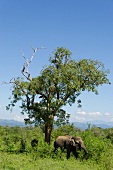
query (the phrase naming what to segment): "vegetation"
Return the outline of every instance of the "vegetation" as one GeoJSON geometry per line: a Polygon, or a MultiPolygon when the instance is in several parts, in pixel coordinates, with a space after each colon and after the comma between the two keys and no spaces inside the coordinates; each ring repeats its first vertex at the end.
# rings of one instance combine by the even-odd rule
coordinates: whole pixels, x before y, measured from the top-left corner
{"type": "MultiPolygon", "coordinates": [[[[110,83],[107,77],[108,71],[104,69],[104,65],[101,62],[87,59],[85,59],[78,61],[71,60],[71,53],[68,49],[62,48],[57,48],[54,52],[52,57],[50,57],[50,65],[45,68],[41,71],[40,75],[32,79],[28,71],[28,67],[31,61],[29,62],[26,61],[26,65],[23,66],[22,73],[29,81],[24,81],[23,79],[19,78],[9,81],[13,84],[11,101],[7,107],[7,109],[12,109],[18,101],[21,101],[20,107],[22,110],[21,114],[27,113],[29,118],[25,121],[30,122],[37,124],[35,125],[43,123],[45,126],[45,142],[50,144],[50,140],[53,126],[56,116],[57,119],[56,124],[64,124],[68,122],[69,115],[66,111],[62,109],[62,105],[63,106],[67,104],[71,105],[76,102],[78,102],[78,106],[81,106],[81,100],[77,98],[79,97],[82,91],[91,91],[98,95],[97,86],[101,85],[110,83]],[[27,76],[25,75],[27,72],[27,76]]],[[[31,59],[33,59],[35,53],[37,49],[35,49],[31,59]]]]}
{"type": "Polygon", "coordinates": [[[103,129],[95,127],[89,128],[87,130],[83,131],[74,127],[73,125],[64,125],[66,126],[62,126],[57,129],[53,129],[51,136],[51,143],[49,146],[48,144],[44,142],[44,135],[43,130],[40,126],[36,127],[29,126],[20,128],[21,127],[7,127],[9,126],[4,127],[0,126],[0,169],[7,170],[29,170],[33,169],[38,170],[48,170],[46,169],[55,170],[63,170],[64,168],[67,170],[72,170],[78,168],[76,169],[83,170],[85,166],[85,170],[112,170],[113,168],[113,137],[112,139],[113,134],[113,130],[112,128],[108,129],[103,129]],[[66,159],[66,152],[65,150],[62,154],[59,148],[58,152],[56,154],[52,151],[54,150],[53,143],[55,139],[58,135],[65,135],[63,134],[67,134],[75,136],[81,136],[83,140],[88,151],[88,153],[87,160],[84,154],[85,153],[81,151],[79,154],[79,158],[76,160],[72,154],[69,160],[66,159]],[[31,144],[31,140],[35,138],[35,139],[38,139],[38,144],[37,148],[32,148],[31,144]]]}

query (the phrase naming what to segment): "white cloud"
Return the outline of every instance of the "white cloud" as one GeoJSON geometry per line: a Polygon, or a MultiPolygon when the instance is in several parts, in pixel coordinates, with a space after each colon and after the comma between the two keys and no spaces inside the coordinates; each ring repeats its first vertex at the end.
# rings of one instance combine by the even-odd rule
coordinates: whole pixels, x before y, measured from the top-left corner
{"type": "Polygon", "coordinates": [[[91,116],[100,116],[102,114],[99,112],[88,112],[87,114],[91,116]]]}
{"type": "Polygon", "coordinates": [[[101,113],[99,112],[94,112],[95,115],[101,115],[101,113]]]}
{"type": "Polygon", "coordinates": [[[24,120],[25,116],[20,115],[19,117],[19,115],[15,115],[13,119],[20,122],[24,122],[24,120]]]}
{"type": "Polygon", "coordinates": [[[82,115],[86,115],[86,112],[84,111],[77,111],[76,114],[82,115]]]}
{"type": "Polygon", "coordinates": [[[113,116],[110,120],[110,122],[113,122],[113,116]]]}
{"type": "Polygon", "coordinates": [[[107,113],[102,113],[98,111],[94,112],[87,112],[83,110],[81,110],[79,109],[75,114],[71,114],[70,118],[70,122],[78,121],[81,122],[87,121],[85,122],[92,121],[98,121],[96,120],[100,121],[98,120],[109,122],[113,121],[113,114],[107,113]]]}
{"type": "Polygon", "coordinates": [[[86,118],[85,117],[75,116],[71,116],[70,118],[70,122],[75,122],[73,121],[80,122],[85,122],[86,120],[86,118]]]}
{"type": "Polygon", "coordinates": [[[110,116],[112,114],[108,113],[103,114],[106,116],[110,116]]]}

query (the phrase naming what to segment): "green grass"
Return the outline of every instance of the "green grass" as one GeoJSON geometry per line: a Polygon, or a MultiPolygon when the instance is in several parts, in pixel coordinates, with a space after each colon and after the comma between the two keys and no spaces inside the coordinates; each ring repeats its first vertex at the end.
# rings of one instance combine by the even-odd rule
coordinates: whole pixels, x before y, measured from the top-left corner
{"type": "MultiPolygon", "coordinates": [[[[36,153],[34,155],[33,153],[29,154],[23,153],[25,154],[14,154],[10,153],[10,154],[2,152],[0,154],[0,170],[73,170],[77,169],[78,170],[106,170],[110,169],[101,164],[97,164],[97,163],[90,160],[86,160],[80,161],[79,159],[77,160],[73,157],[71,157],[68,161],[64,156],[62,159],[44,158],[39,158],[36,153]]],[[[110,170],[112,170],[113,169],[111,166],[110,170]]]]}

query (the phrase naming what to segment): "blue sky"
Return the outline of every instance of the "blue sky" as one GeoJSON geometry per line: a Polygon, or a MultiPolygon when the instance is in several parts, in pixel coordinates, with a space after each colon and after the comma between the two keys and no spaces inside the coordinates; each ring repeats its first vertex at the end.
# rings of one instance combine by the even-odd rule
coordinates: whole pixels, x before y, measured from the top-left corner
{"type": "Polygon", "coordinates": [[[66,109],[71,115],[70,121],[87,121],[96,120],[109,121],[113,121],[113,62],[113,0],[59,0],[55,1],[51,0],[45,1],[47,0],[28,0],[30,1],[22,0],[17,1],[13,0],[1,0],[0,3],[0,60],[0,119],[13,119],[22,121],[24,116],[21,116],[18,106],[14,109],[12,113],[5,110],[5,107],[8,103],[8,97],[11,95],[10,84],[4,85],[1,83],[4,81],[9,82],[12,77],[22,76],[21,71],[24,61],[22,55],[19,51],[19,49],[23,50],[26,58],[30,59],[33,52],[31,47],[35,47],[33,48],[44,46],[48,49],[43,49],[37,52],[29,68],[31,75],[34,76],[38,75],[40,71],[44,65],[48,64],[48,60],[53,51],[58,47],[64,47],[69,49],[72,53],[72,59],[79,60],[79,59],[88,58],[101,61],[104,63],[106,69],[110,69],[110,73],[108,76],[112,84],[99,87],[99,95],[94,95],[96,94],[86,92],[82,93],[81,97],[82,101],[82,107],[79,111],[75,103],[72,107],[67,106],[66,109]]]}

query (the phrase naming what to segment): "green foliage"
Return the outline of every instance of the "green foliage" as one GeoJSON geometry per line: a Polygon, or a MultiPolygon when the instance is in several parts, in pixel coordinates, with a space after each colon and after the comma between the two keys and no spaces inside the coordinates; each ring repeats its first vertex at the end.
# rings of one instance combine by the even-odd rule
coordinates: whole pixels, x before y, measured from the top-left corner
{"type": "Polygon", "coordinates": [[[99,127],[94,126],[89,130],[95,135],[93,136],[99,137],[100,136],[104,138],[105,136],[105,131],[103,131],[103,129],[99,127]]]}
{"type": "Polygon", "coordinates": [[[70,114],[66,113],[66,111],[62,109],[59,109],[57,113],[56,114],[57,119],[58,120],[54,121],[54,126],[55,124],[58,128],[60,126],[69,124],[69,122],[70,114]]]}
{"type": "Polygon", "coordinates": [[[76,128],[75,128],[73,124],[68,124],[70,125],[65,125],[61,126],[56,129],[55,128],[52,134],[52,138],[56,138],[58,136],[66,135],[67,134],[71,136],[73,136],[71,135],[77,136],[78,132],[79,134],[81,130],[76,128]]]}
{"type": "Polygon", "coordinates": [[[113,145],[113,128],[108,128],[110,129],[106,129],[106,138],[109,139],[110,139],[110,140],[113,145]]]}
{"type": "Polygon", "coordinates": [[[20,152],[22,153],[26,151],[26,140],[22,139],[21,138],[20,145],[20,152]]]}

